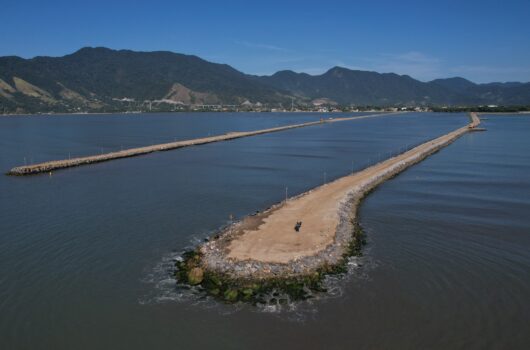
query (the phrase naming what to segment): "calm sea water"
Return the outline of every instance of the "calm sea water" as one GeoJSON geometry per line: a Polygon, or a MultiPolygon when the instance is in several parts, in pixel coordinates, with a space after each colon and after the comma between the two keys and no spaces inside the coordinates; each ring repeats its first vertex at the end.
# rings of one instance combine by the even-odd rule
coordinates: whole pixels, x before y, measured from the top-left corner
{"type": "MultiPolygon", "coordinates": [[[[468,123],[465,114],[413,113],[324,125],[194,147],[55,172],[52,176],[0,177],[0,343],[3,349],[139,349],[152,348],[245,349],[288,348],[327,349],[362,348],[528,348],[530,340],[527,330],[530,323],[530,177],[530,117],[491,116],[484,124],[489,132],[469,134],[378,188],[361,206],[361,220],[368,233],[368,245],[351,274],[330,283],[331,295],[277,309],[222,305],[176,289],[170,275],[173,258],[226,223],[230,213],[240,217],[282,200],[286,186],[292,196],[404,149],[468,123]]],[[[32,162],[98,152],[238,130],[248,130],[319,119],[318,114],[170,114],[166,115],[87,116],[0,118],[0,171],[28,162],[32,162]]]]}

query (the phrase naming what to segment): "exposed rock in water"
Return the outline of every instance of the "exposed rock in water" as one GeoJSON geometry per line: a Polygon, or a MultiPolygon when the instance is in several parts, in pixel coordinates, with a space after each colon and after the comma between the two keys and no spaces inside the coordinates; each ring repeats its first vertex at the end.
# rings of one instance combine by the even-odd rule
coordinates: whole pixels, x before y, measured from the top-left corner
{"type": "Polygon", "coordinates": [[[201,283],[203,281],[204,277],[204,271],[201,269],[203,268],[195,267],[188,272],[188,282],[192,285],[197,285],[201,283]]]}

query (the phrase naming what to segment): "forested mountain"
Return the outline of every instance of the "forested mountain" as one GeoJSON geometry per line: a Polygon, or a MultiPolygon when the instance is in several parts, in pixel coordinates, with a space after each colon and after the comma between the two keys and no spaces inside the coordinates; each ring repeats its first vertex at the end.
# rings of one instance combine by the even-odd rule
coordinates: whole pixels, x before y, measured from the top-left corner
{"type": "Polygon", "coordinates": [[[418,81],[406,75],[399,75],[392,73],[380,73],[347,69],[339,67],[334,67],[323,74],[313,76],[303,73],[295,73],[291,71],[281,71],[271,76],[259,77],[258,80],[270,86],[290,92],[298,96],[313,99],[326,98],[341,104],[376,105],[380,106],[401,105],[415,105],[450,104],[458,100],[459,96],[452,91],[442,86],[418,81]]]}
{"type": "Polygon", "coordinates": [[[198,57],[168,52],[135,52],[127,50],[112,50],[105,48],[83,48],[73,54],[61,57],[36,57],[32,59],[24,59],[17,57],[0,57],[0,97],[7,108],[15,106],[28,111],[51,108],[59,109],[66,105],[95,110],[119,104],[118,100],[142,102],[146,101],[163,100],[171,104],[240,104],[248,100],[261,101],[265,103],[278,103],[289,99],[278,91],[257,81],[227,65],[208,62],[198,57]]]}
{"type": "Polygon", "coordinates": [[[113,111],[151,108],[153,104],[168,106],[172,108],[203,105],[260,105],[272,107],[290,106],[292,101],[300,106],[321,103],[348,105],[401,106],[406,105],[421,106],[496,104],[503,105],[515,105],[530,104],[530,83],[502,83],[476,84],[462,78],[437,79],[430,82],[422,82],[405,75],[354,70],[339,67],[335,67],[320,75],[312,75],[290,71],[281,71],[269,76],[255,76],[245,74],[227,65],[208,62],[199,57],[163,51],[151,52],[136,52],[128,50],[113,50],[100,48],[84,48],[72,54],[61,57],[36,57],[29,60],[14,56],[0,57],[0,112],[17,113],[80,111],[113,111]]]}

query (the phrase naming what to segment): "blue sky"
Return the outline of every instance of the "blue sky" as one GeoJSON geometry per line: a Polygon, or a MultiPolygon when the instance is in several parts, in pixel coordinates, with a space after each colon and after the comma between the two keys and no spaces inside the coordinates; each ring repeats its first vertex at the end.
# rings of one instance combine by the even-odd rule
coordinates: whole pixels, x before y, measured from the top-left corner
{"type": "Polygon", "coordinates": [[[440,77],[461,76],[477,82],[504,81],[530,81],[530,1],[473,1],[409,1],[403,0],[329,1],[201,1],[197,0],[179,1],[99,1],[47,1],[1,0],[0,13],[2,20],[0,35],[0,55],[16,55],[28,58],[38,55],[59,56],[70,53],[84,46],[104,46],[112,48],[149,51],[164,50],[197,55],[211,61],[229,64],[245,73],[258,74],[270,74],[283,69],[319,74],[334,66],[406,74],[424,81],[440,77]]]}

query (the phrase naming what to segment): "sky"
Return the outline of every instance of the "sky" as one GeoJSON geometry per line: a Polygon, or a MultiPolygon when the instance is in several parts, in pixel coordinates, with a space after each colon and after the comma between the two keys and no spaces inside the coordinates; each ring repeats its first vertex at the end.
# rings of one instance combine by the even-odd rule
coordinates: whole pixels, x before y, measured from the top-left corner
{"type": "Polygon", "coordinates": [[[0,32],[0,56],[13,55],[29,58],[36,56],[60,56],[71,53],[85,46],[103,46],[115,49],[128,49],[140,51],[163,50],[196,55],[210,61],[228,64],[248,74],[267,75],[286,69],[320,75],[335,65],[353,69],[406,74],[423,81],[456,76],[460,76],[479,83],[497,81],[530,81],[530,0],[434,1],[381,0],[361,1],[288,1],[237,1],[163,0],[139,1],[131,0],[49,1],[0,0],[0,13],[2,24],[0,32]]]}

